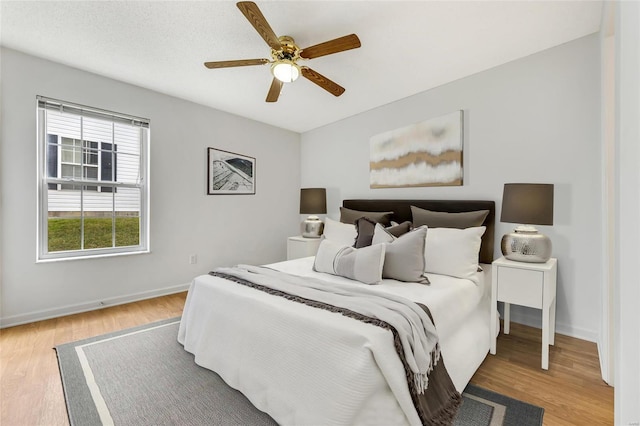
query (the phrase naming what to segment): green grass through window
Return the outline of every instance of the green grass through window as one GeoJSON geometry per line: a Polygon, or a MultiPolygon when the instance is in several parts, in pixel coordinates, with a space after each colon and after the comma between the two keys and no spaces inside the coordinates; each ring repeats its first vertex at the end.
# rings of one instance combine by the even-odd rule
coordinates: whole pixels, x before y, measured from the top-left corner
{"type": "MultiPolygon", "coordinates": [[[[49,252],[65,251],[70,250],[81,250],[81,222],[80,218],[50,218],[48,221],[48,244],[49,252]]],[[[100,218],[93,217],[84,219],[84,249],[105,248],[112,247],[112,218],[100,218]]],[[[116,247],[139,245],[139,217],[115,217],[116,247]]]]}

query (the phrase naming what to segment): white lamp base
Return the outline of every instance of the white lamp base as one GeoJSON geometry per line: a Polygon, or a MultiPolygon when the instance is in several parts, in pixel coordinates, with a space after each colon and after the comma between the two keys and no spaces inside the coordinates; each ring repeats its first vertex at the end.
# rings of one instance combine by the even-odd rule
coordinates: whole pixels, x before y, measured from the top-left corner
{"type": "Polygon", "coordinates": [[[552,245],[551,240],[546,236],[538,232],[534,227],[529,226],[516,228],[514,232],[504,235],[501,242],[501,250],[505,258],[510,260],[522,262],[535,263],[545,263],[551,258],[552,245]]]}

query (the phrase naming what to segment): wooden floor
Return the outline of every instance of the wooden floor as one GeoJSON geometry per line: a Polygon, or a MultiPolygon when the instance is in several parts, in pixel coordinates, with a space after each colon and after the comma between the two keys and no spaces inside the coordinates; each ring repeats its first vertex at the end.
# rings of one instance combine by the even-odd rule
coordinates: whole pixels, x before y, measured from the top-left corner
{"type": "MultiPolygon", "coordinates": [[[[0,422],[1,426],[66,425],[68,422],[54,347],[61,344],[181,315],[186,293],[172,295],[70,316],[0,330],[0,422]]],[[[556,335],[556,345],[550,349],[550,370],[540,370],[540,347],[541,339],[539,330],[512,323],[510,336],[499,335],[497,355],[489,355],[472,380],[474,384],[545,408],[544,425],[613,425],[613,390],[600,379],[596,344],[560,335],[556,335]]]]}
{"type": "Polygon", "coordinates": [[[596,344],[562,335],[556,334],[555,345],[550,347],[549,358],[549,370],[541,370],[541,330],[511,322],[510,335],[499,334],[496,355],[489,355],[471,380],[474,384],[494,391],[544,408],[544,425],[614,425],[614,390],[601,379],[598,354],[596,344]]]}

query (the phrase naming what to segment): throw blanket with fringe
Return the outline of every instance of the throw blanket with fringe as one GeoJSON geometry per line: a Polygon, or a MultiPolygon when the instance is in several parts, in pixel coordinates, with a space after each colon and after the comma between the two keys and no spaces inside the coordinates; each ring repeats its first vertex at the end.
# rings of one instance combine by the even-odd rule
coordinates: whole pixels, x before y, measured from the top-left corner
{"type": "Polygon", "coordinates": [[[390,330],[393,334],[396,350],[404,366],[413,403],[423,424],[430,425],[447,425],[452,423],[461,399],[447,372],[441,357],[437,334],[430,313],[426,307],[399,296],[388,294],[382,295],[363,286],[328,282],[308,277],[301,277],[262,267],[246,265],[239,265],[234,268],[220,268],[209,274],[222,278],[314,307],[331,311],[374,325],[390,330]]]}

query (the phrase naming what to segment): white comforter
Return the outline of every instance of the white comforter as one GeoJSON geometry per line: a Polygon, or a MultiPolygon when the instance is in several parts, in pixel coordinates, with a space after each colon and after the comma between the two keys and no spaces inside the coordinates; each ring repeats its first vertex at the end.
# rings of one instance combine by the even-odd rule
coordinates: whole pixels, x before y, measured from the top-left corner
{"type": "MultiPolygon", "coordinates": [[[[421,424],[408,391],[404,369],[395,351],[391,332],[337,314],[314,308],[204,274],[193,280],[186,302],[178,338],[188,352],[194,353],[197,364],[217,372],[229,385],[241,391],[258,408],[268,413],[280,424],[312,425],[347,424],[421,424]]],[[[369,287],[382,292],[393,292],[428,306],[433,316],[441,342],[456,331],[476,308],[483,295],[483,286],[468,280],[430,275],[431,286],[385,280],[381,285],[369,287]]],[[[313,257],[269,265],[274,268],[299,275],[313,275],[324,279],[341,281],[346,279],[312,271],[313,257]]],[[[447,367],[453,379],[455,367],[448,362],[446,349],[443,345],[442,351],[447,367]]],[[[459,390],[460,380],[453,380],[459,390]]]]}

